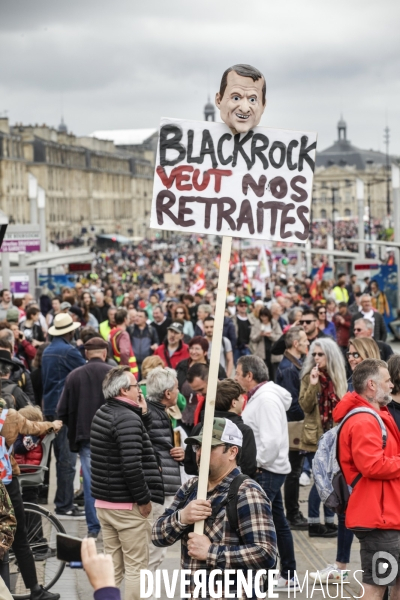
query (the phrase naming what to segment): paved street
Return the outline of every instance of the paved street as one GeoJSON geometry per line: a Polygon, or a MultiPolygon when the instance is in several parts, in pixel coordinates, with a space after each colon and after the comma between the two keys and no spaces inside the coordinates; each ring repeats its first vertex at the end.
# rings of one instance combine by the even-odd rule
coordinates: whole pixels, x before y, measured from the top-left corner
{"type": "MultiPolygon", "coordinates": [[[[307,532],[293,531],[298,574],[301,582],[307,571],[313,571],[324,567],[329,563],[334,563],[336,555],[336,539],[310,538],[307,532]]],[[[54,591],[58,591],[61,595],[62,600],[87,600],[91,598],[92,590],[83,571],[66,568],[54,591]]],[[[62,520],[68,533],[75,536],[84,537],[86,533],[85,519],[62,520]]],[[[167,557],[161,568],[170,570],[179,569],[180,548],[178,543],[168,550],[167,557]]],[[[359,543],[355,538],[352,548],[350,568],[351,572],[360,568],[359,553],[359,543]]],[[[360,595],[359,586],[352,577],[350,583],[344,587],[348,597],[355,597],[360,595]]],[[[304,515],[307,516],[307,500],[310,487],[301,487],[301,509],[304,515]]],[[[52,461],[50,497],[54,497],[55,481],[54,461],[52,461]]],[[[310,585],[308,596],[305,591],[296,594],[296,597],[301,599],[311,597],[312,585],[310,585]]],[[[330,586],[330,596],[346,597],[337,592],[336,586],[330,586]]],[[[328,596],[324,590],[325,595],[320,591],[315,590],[312,597],[318,599],[328,596]]],[[[400,353],[400,343],[393,343],[392,346],[395,352],[400,353]]],[[[101,539],[97,544],[99,549],[103,549],[101,539]]],[[[174,598],[180,598],[179,589],[174,598]]],[[[162,600],[166,599],[166,595],[162,594],[162,600]]],[[[79,484],[78,479],[76,479],[76,488],[79,484]]],[[[281,598],[287,594],[280,593],[281,598]]],[[[323,514],[321,508],[321,516],[323,521],[323,514]]]]}

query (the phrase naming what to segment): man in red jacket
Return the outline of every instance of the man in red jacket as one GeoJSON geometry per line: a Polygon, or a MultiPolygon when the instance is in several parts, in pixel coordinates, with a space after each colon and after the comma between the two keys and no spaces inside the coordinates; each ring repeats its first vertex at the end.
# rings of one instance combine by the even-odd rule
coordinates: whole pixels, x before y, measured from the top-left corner
{"type": "Polygon", "coordinates": [[[361,475],[350,497],[346,514],[346,526],[353,530],[360,542],[361,566],[363,572],[364,600],[378,600],[383,597],[387,585],[393,586],[390,596],[391,600],[400,600],[400,588],[399,564],[400,556],[400,512],[399,508],[400,486],[400,433],[386,406],[390,402],[392,386],[386,362],[376,359],[366,359],[355,368],[352,378],[355,391],[346,394],[333,411],[334,422],[340,422],[351,410],[361,407],[367,407],[376,411],[382,419],[387,431],[387,442],[384,448],[382,433],[378,420],[372,415],[364,413],[354,415],[344,424],[339,436],[339,460],[346,482],[350,485],[359,474],[361,475]]]}
{"type": "Polygon", "coordinates": [[[181,361],[189,358],[188,345],[183,342],[183,328],[184,324],[182,320],[174,320],[169,326],[167,330],[167,337],[161,345],[155,350],[154,355],[160,356],[163,361],[165,366],[176,369],[177,364],[181,361]]]}

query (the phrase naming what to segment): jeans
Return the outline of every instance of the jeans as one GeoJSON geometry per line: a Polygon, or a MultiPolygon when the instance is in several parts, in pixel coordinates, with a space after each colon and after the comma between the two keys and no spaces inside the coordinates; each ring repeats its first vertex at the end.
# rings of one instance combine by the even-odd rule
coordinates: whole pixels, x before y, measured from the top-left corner
{"type": "Polygon", "coordinates": [[[292,470],[286,477],[284,488],[284,496],[287,519],[290,521],[294,521],[299,515],[300,510],[299,503],[299,491],[300,487],[299,480],[302,471],[302,467],[304,458],[304,454],[300,454],[300,452],[296,450],[289,450],[289,460],[292,470]]]}
{"type": "Polygon", "coordinates": [[[32,551],[28,542],[28,534],[26,526],[25,513],[21,494],[18,479],[14,476],[11,481],[6,487],[7,491],[14,509],[17,525],[14,537],[12,548],[15,554],[20,572],[26,587],[31,589],[38,584],[35,563],[33,556],[32,551]]]}
{"type": "Polygon", "coordinates": [[[308,452],[304,454],[303,455],[304,459],[303,463],[302,472],[305,472],[309,477],[311,476],[312,468],[312,458],[314,457],[314,453],[308,452]]]}
{"type": "MultiPolygon", "coordinates": [[[[321,500],[318,493],[315,483],[314,483],[310,491],[308,501],[308,520],[310,524],[316,524],[320,523],[320,508],[321,500]]],[[[323,507],[324,511],[325,521],[327,523],[334,523],[334,515],[335,513],[324,505],[323,507]]]]}
{"type": "Polygon", "coordinates": [[[265,492],[272,504],[272,514],[277,536],[277,542],[280,559],[280,571],[281,575],[284,579],[288,579],[288,571],[290,571],[290,576],[293,577],[296,566],[292,533],[285,515],[282,498],[281,488],[284,483],[286,476],[281,474],[275,473],[263,469],[256,474],[256,480],[265,492]]]}
{"type": "Polygon", "coordinates": [[[341,513],[338,517],[338,530],[337,547],[337,551],[336,562],[346,563],[346,564],[350,562],[350,555],[352,543],[354,535],[352,531],[346,528],[345,523],[345,515],[341,513]]]}
{"type": "Polygon", "coordinates": [[[81,441],[79,444],[79,454],[81,462],[83,477],[84,498],[85,506],[85,515],[89,533],[98,533],[100,530],[100,525],[94,505],[95,501],[91,494],[91,486],[90,445],[90,441],[81,441]]]}
{"type": "MultiPolygon", "coordinates": [[[[76,453],[72,453],[69,448],[69,444],[67,436],[67,427],[65,424],[54,439],[54,448],[56,459],[57,489],[55,499],[56,512],[61,513],[65,513],[73,509],[74,491],[73,485],[75,476],[76,453]]],[[[54,417],[47,420],[54,420],[54,417]]]]}
{"type": "Polygon", "coordinates": [[[246,356],[251,354],[250,350],[248,347],[244,347],[242,348],[235,348],[233,352],[235,366],[236,366],[238,361],[241,356],[246,356]]]}

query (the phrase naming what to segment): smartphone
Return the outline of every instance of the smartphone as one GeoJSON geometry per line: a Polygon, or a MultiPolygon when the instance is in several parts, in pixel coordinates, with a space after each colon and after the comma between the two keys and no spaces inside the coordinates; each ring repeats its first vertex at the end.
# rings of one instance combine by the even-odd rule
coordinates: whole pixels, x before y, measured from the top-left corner
{"type": "Polygon", "coordinates": [[[82,541],[81,539],[64,534],[57,533],[57,538],[56,542],[57,548],[57,557],[58,559],[67,563],[81,563],[81,547],[82,541]]]}

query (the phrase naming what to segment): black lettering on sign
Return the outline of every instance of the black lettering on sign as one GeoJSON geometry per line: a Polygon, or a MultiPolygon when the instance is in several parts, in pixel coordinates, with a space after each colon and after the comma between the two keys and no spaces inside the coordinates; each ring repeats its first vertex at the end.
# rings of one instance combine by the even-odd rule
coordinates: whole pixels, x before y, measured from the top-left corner
{"type": "Polygon", "coordinates": [[[303,164],[305,160],[310,167],[313,173],[315,168],[315,163],[308,154],[312,150],[316,149],[316,141],[309,146],[307,146],[308,140],[308,136],[301,136],[301,144],[298,165],[298,170],[301,172],[303,169],[303,164]]]}
{"type": "Polygon", "coordinates": [[[239,216],[237,220],[237,230],[240,231],[244,223],[248,224],[249,233],[254,235],[254,223],[251,205],[248,199],[244,199],[241,205],[239,216]]]}
{"type": "Polygon", "coordinates": [[[227,133],[223,135],[222,135],[218,142],[217,149],[217,151],[218,159],[221,165],[227,165],[231,163],[233,158],[232,154],[225,159],[222,152],[222,147],[224,142],[229,140],[232,139],[232,135],[227,133]]]}
{"type": "Polygon", "coordinates": [[[188,137],[187,158],[187,162],[189,163],[193,163],[202,164],[203,160],[202,157],[194,157],[192,156],[193,152],[193,149],[194,131],[190,129],[188,131],[188,137]]]}
{"type": "Polygon", "coordinates": [[[160,131],[160,162],[161,166],[173,166],[182,161],[186,155],[186,150],[184,146],[178,142],[181,141],[183,134],[181,129],[174,125],[164,125],[160,131]],[[178,151],[178,157],[167,161],[166,154],[168,149],[172,149],[178,151]]]}
{"type": "Polygon", "coordinates": [[[266,150],[269,144],[269,140],[267,136],[259,133],[255,133],[253,137],[251,145],[251,162],[253,167],[255,163],[256,155],[260,160],[264,169],[268,169],[268,160],[263,153],[264,150],[266,150]],[[257,146],[257,141],[261,141],[263,143],[259,146],[257,146]]]}
{"type": "Polygon", "coordinates": [[[300,183],[306,184],[307,182],[306,178],[301,175],[300,175],[293,177],[290,183],[291,188],[299,195],[293,194],[290,195],[291,199],[297,202],[301,202],[305,201],[308,197],[308,194],[306,190],[298,186],[297,184],[300,183]]]}
{"type": "Polygon", "coordinates": [[[288,144],[287,153],[287,165],[289,169],[289,170],[293,170],[297,169],[297,162],[295,163],[292,162],[292,157],[293,149],[299,145],[299,143],[297,140],[293,140],[288,144]]]}
{"type": "Polygon", "coordinates": [[[197,197],[196,200],[199,203],[204,203],[205,205],[205,210],[204,227],[209,230],[211,218],[211,210],[212,206],[218,204],[219,200],[218,198],[207,198],[197,197]]]}
{"type": "Polygon", "coordinates": [[[236,134],[234,137],[234,145],[232,167],[235,167],[237,164],[238,153],[240,153],[245,161],[248,170],[250,170],[252,166],[252,161],[247,155],[243,147],[251,138],[253,135],[253,131],[251,130],[240,140],[240,134],[236,134]]]}
{"type": "Polygon", "coordinates": [[[296,219],[293,217],[289,217],[288,214],[290,210],[294,209],[295,205],[293,203],[285,204],[285,206],[282,210],[281,216],[280,233],[281,239],[285,239],[292,236],[292,231],[286,231],[286,227],[295,223],[296,219]]]}
{"type": "Polygon", "coordinates": [[[264,196],[267,179],[265,175],[261,175],[258,184],[249,173],[243,176],[242,185],[242,190],[244,195],[247,195],[248,187],[250,187],[258,198],[264,196]]]}
{"type": "Polygon", "coordinates": [[[232,231],[236,231],[236,226],[234,221],[230,215],[236,211],[236,202],[232,198],[228,197],[224,197],[219,199],[218,198],[217,209],[218,207],[217,218],[217,231],[220,231],[222,227],[222,220],[224,219],[232,231]],[[229,208],[225,209],[224,204],[229,204],[229,208]]]}
{"type": "Polygon", "coordinates": [[[185,215],[189,215],[193,214],[193,209],[186,207],[186,203],[191,202],[195,202],[197,197],[190,197],[180,196],[179,200],[178,209],[178,216],[177,220],[179,225],[183,227],[189,227],[195,225],[196,223],[194,219],[185,220],[185,215]]]}
{"type": "Polygon", "coordinates": [[[304,228],[304,232],[303,233],[296,231],[294,233],[297,238],[303,241],[308,239],[309,233],[310,224],[305,215],[310,212],[307,206],[302,205],[297,208],[297,215],[298,217],[302,223],[304,228]]]}
{"type": "Polygon", "coordinates": [[[169,209],[175,204],[176,198],[173,192],[167,190],[163,190],[158,193],[156,200],[156,207],[157,221],[159,225],[163,225],[164,221],[163,214],[167,215],[174,223],[174,224],[179,225],[178,220],[169,209]],[[164,199],[169,199],[165,203],[164,199]]]}
{"type": "Polygon", "coordinates": [[[257,207],[258,207],[257,214],[257,232],[262,234],[264,225],[264,218],[263,209],[271,209],[271,219],[270,234],[274,235],[276,230],[277,214],[278,210],[283,210],[286,204],[282,202],[270,201],[265,202],[258,202],[257,207]]]}
{"type": "Polygon", "coordinates": [[[288,189],[286,181],[283,177],[278,176],[274,178],[270,181],[269,186],[271,193],[275,198],[280,199],[284,198],[286,196],[288,189]]]}
{"type": "Polygon", "coordinates": [[[211,158],[213,168],[216,169],[218,166],[218,162],[215,153],[214,145],[212,137],[208,129],[204,129],[203,134],[200,154],[201,156],[201,163],[203,163],[205,155],[209,154],[211,158]]]}
{"type": "Polygon", "coordinates": [[[277,169],[282,167],[285,162],[286,156],[286,146],[283,142],[275,141],[272,145],[269,152],[269,158],[271,166],[277,169]],[[275,150],[279,150],[280,154],[279,156],[279,160],[275,160],[274,154],[275,150]]]}

